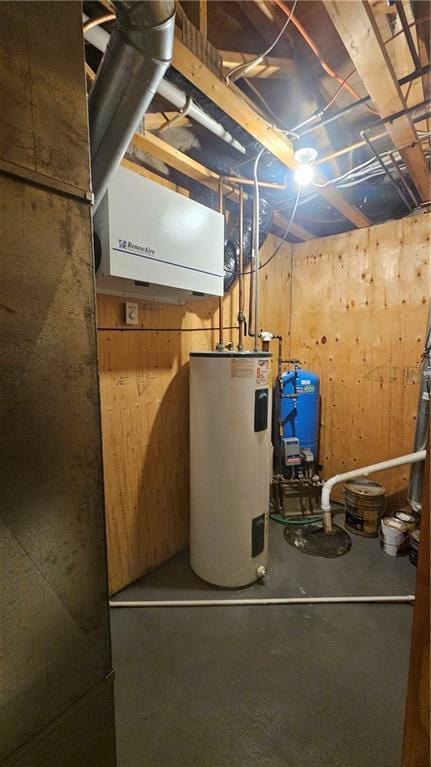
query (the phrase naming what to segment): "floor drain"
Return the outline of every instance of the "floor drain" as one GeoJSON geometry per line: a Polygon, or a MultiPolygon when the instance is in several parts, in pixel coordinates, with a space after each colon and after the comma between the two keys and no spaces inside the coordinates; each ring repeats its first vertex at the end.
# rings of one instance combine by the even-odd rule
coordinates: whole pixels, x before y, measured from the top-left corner
{"type": "Polygon", "coordinates": [[[335,558],[344,555],[350,550],[352,541],[349,535],[341,528],[333,524],[333,529],[331,533],[325,533],[321,521],[314,524],[307,524],[303,526],[289,527],[286,526],[284,533],[285,538],[288,543],[297,550],[302,553],[314,556],[328,558],[335,558]]]}

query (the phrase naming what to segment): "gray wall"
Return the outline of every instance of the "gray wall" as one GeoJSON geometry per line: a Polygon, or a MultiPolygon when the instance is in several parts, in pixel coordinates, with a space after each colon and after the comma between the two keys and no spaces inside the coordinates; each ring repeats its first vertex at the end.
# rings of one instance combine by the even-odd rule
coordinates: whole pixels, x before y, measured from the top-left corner
{"type": "Polygon", "coordinates": [[[114,765],[113,697],[108,616],[101,449],[91,234],[91,210],[85,195],[90,188],[87,116],[80,3],[72,2],[0,3],[0,343],[1,365],[0,389],[1,489],[0,532],[0,644],[1,666],[0,717],[0,762],[28,767],[114,765]]]}

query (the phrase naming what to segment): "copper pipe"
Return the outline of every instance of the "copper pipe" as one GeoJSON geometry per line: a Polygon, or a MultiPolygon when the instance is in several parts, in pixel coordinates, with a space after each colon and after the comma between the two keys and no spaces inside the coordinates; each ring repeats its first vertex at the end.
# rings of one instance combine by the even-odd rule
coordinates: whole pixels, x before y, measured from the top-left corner
{"type": "Polygon", "coordinates": [[[238,351],[243,351],[244,323],[245,323],[244,310],[244,266],[243,239],[244,217],[244,192],[241,185],[239,193],[239,288],[238,299],[239,303],[238,320],[238,351]]]}
{"type": "MultiPolygon", "coordinates": [[[[366,141],[358,141],[354,143],[347,146],[342,149],[333,152],[323,157],[316,160],[315,165],[319,165],[341,156],[366,145],[366,141]]],[[[373,137],[373,140],[377,140],[386,137],[388,137],[388,133],[385,131],[373,137]]]]}
{"type": "MultiPolygon", "coordinates": [[[[219,297],[218,311],[219,317],[219,340],[217,346],[217,351],[223,351],[224,347],[224,331],[223,327],[224,319],[224,297],[223,295],[219,297]]],[[[224,215],[224,208],[223,185],[223,179],[220,177],[218,185],[218,204],[219,212],[224,215]]]]}
{"type": "MultiPolygon", "coordinates": [[[[317,160],[314,165],[318,165],[324,163],[362,147],[366,146],[366,141],[359,141],[344,147],[344,148],[333,152],[317,160]]],[[[398,150],[413,146],[426,140],[429,137],[424,137],[399,147],[398,150]]],[[[373,136],[373,142],[382,138],[388,138],[389,134],[385,131],[373,136]]],[[[426,117],[421,117],[420,121],[427,119],[426,117]]]]}
{"type": "MultiPolygon", "coordinates": [[[[222,176],[221,179],[222,182],[231,183],[235,183],[239,185],[247,185],[254,186],[254,181],[251,179],[243,177],[229,176],[222,176]]],[[[280,190],[287,190],[287,183],[281,184],[273,182],[269,182],[259,181],[258,186],[262,188],[266,188],[280,190]]]]}
{"type": "Polygon", "coordinates": [[[83,31],[84,33],[97,26],[109,21],[115,20],[117,16],[113,13],[109,13],[101,16],[90,19],[85,22],[83,26],[83,31]]]}

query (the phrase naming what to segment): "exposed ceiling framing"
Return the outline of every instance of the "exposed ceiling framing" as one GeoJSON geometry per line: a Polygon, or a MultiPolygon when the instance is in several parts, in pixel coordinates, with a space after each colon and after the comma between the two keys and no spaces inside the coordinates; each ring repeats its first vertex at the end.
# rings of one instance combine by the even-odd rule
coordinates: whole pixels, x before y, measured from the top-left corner
{"type": "MultiPolygon", "coordinates": [[[[236,87],[227,85],[213,74],[177,37],[174,46],[173,66],[187,79],[209,97],[212,101],[256,139],[278,159],[289,168],[294,169],[297,165],[292,144],[284,135],[276,130],[266,121],[262,118],[244,101],[236,87]]],[[[364,227],[369,226],[370,222],[364,214],[346,200],[336,189],[328,187],[319,190],[319,194],[323,197],[346,218],[358,227],[364,227]]],[[[318,183],[323,185],[328,180],[319,172],[318,183]]]]}
{"type": "MultiPolygon", "coordinates": [[[[260,62],[255,65],[250,76],[254,78],[258,78],[265,79],[269,78],[280,79],[285,79],[296,75],[296,68],[291,58],[271,57],[268,56],[263,58],[260,62]]],[[[256,54],[247,53],[235,51],[229,51],[221,50],[220,53],[222,57],[224,70],[228,71],[241,64],[247,63],[256,58],[256,54]]]]}
{"type": "MultiPolygon", "coordinates": [[[[177,3],[177,26],[172,66],[179,74],[205,96],[200,105],[237,136],[240,128],[287,168],[288,193],[275,193],[273,224],[285,232],[296,190],[291,171],[296,168],[295,149],[306,146],[315,147],[319,154],[315,169],[314,184],[305,189],[288,234],[303,240],[355,227],[364,227],[391,216],[405,215],[406,207],[401,200],[401,184],[412,184],[410,209],[430,199],[429,153],[431,120],[427,117],[418,121],[405,114],[381,125],[372,140],[378,154],[374,160],[360,134],[379,118],[383,119],[430,98],[429,64],[430,60],[430,4],[419,0],[399,0],[389,6],[386,0],[297,0],[291,22],[267,57],[263,55],[285,25],[295,0],[182,0],[177,3]],[[227,83],[224,76],[235,67],[258,58],[257,64],[234,83],[227,83]],[[394,176],[385,176],[380,155],[383,151],[394,176]],[[215,106],[212,114],[208,99],[215,106]],[[220,109],[228,119],[220,118],[220,109]]],[[[152,159],[167,166],[168,179],[151,172],[161,183],[186,186],[189,178],[215,191],[223,167],[231,162],[232,174],[239,172],[250,177],[254,142],[243,137],[242,144],[248,147],[245,164],[189,115],[177,112],[167,99],[157,95],[145,120],[145,135],[137,133],[133,144],[142,152],[136,162],[153,167],[152,159]],[[183,180],[176,178],[175,170],[182,174],[183,180]]],[[[109,0],[83,2],[88,16],[102,15],[100,4],[112,10],[109,0]]],[[[86,68],[89,81],[93,79],[101,55],[93,51],[87,55],[86,68]]],[[[281,170],[278,163],[267,162],[266,173],[275,181],[281,170]]],[[[178,80],[180,89],[189,94],[189,84],[178,80]]],[[[232,189],[226,193],[236,201],[239,193],[232,189]]],[[[102,26],[110,32],[110,22],[102,26]]],[[[199,93],[193,96],[199,105],[199,93]]]]}
{"type": "MultiPolygon", "coordinates": [[[[392,63],[386,50],[374,16],[368,3],[359,1],[348,3],[337,0],[327,0],[325,7],[333,22],[381,118],[387,117],[405,109],[407,105],[401,91],[392,63]]],[[[429,200],[430,191],[430,176],[422,147],[417,142],[417,133],[409,115],[404,115],[386,125],[388,132],[395,146],[399,149],[412,179],[423,201],[429,200]]]]}

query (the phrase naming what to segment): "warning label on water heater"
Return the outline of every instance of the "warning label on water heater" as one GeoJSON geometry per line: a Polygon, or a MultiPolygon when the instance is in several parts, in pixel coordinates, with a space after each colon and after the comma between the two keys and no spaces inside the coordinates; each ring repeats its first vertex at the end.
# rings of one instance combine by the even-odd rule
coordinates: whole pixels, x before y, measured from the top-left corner
{"type": "Polygon", "coordinates": [[[270,382],[271,374],[271,359],[267,358],[262,359],[258,359],[257,363],[256,374],[256,386],[268,386],[270,382]]]}
{"type": "Polygon", "coordinates": [[[254,378],[256,369],[255,360],[254,358],[249,359],[240,357],[242,358],[233,358],[231,361],[231,377],[236,378],[254,378]]]}

